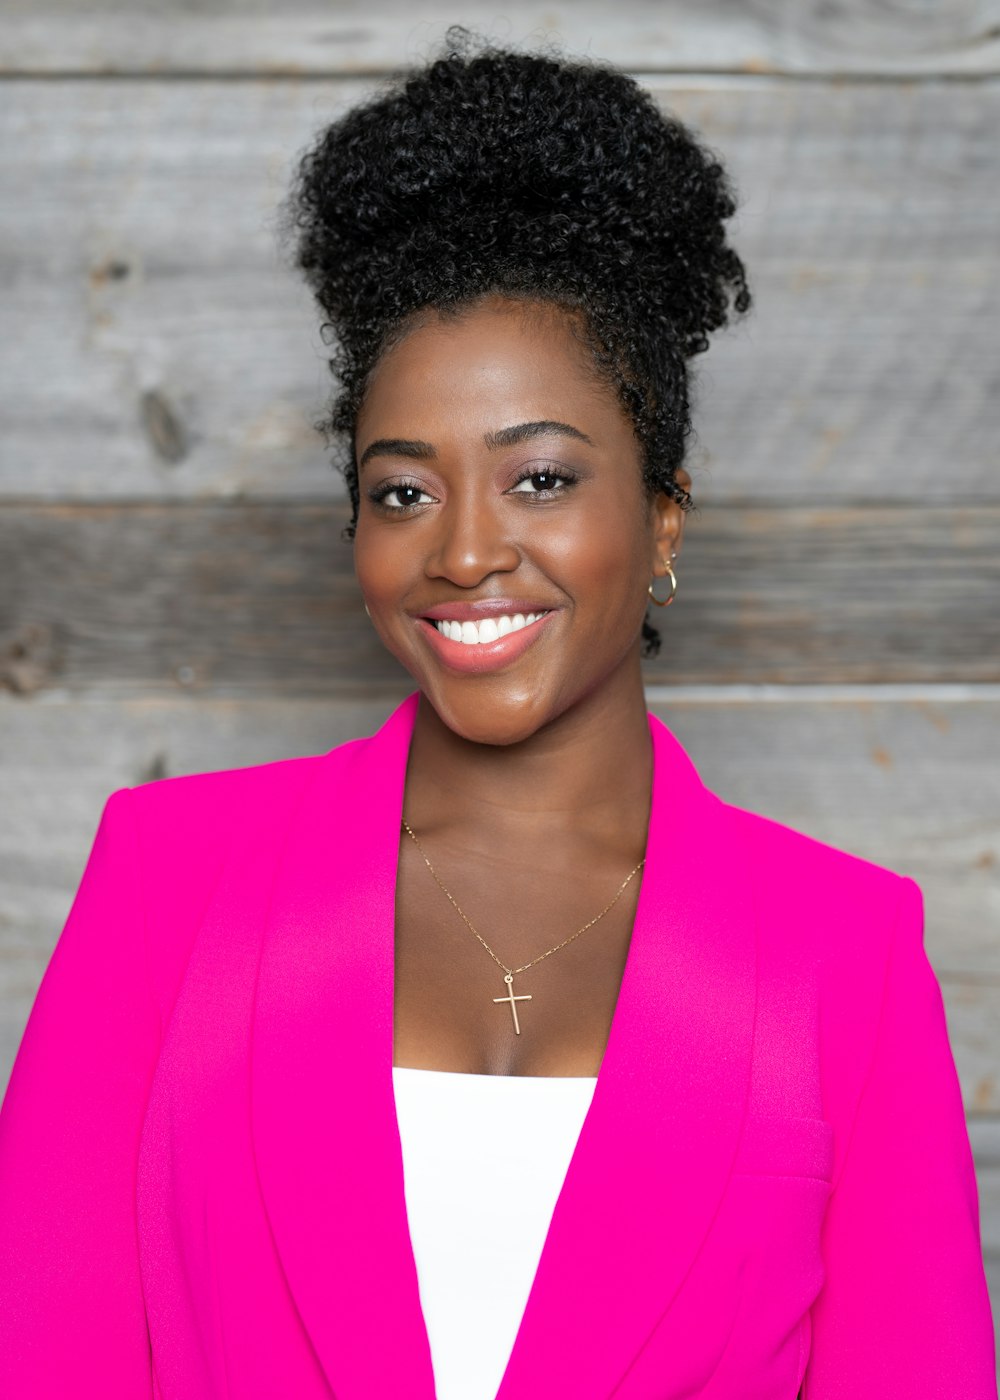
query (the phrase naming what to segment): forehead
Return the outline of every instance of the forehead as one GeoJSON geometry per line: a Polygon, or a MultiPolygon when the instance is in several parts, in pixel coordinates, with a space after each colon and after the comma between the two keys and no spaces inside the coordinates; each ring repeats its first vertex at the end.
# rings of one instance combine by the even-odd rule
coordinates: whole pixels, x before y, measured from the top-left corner
{"type": "Polygon", "coordinates": [[[391,432],[431,439],[446,430],[481,435],[511,422],[549,419],[569,422],[602,439],[632,431],[612,387],[601,379],[580,330],[574,328],[570,313],[552,305],[514,302],[496,296],[449,316],[431,308],[420,313],[400,340],[384,353],[371,377],[358,418],[358,435],[391,432]]]}

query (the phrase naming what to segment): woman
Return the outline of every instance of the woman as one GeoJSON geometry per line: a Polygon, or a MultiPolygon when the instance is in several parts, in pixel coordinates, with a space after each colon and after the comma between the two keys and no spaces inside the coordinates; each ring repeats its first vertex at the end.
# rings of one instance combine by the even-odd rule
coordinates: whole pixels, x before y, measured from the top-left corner
{"type": "Polygon", "coordinates": [[[658,644],[645,610],[674,600],[690,478],[683,467],[689,359],[749,296],[742,264],[723,237],[733,200],[720,165],[625,76],[603,67],[461,46],[451,52],[328,127],[303,159],[287,213],[298,259],[339,342],[340,395],[326,426],[345,435],[357,574],[373,626],[419,687],[375,735],[315,757],[149,784],[111,796],[74,907],[37,996],[0,1119],[0,1372],[4,1396],[316,1397],[604,1400],[996,1396],[973,1167],[938,985],[922,950],[922,894],[914,881],[718,799],[668,728],[645,712],[639,653],[658,644]]]}

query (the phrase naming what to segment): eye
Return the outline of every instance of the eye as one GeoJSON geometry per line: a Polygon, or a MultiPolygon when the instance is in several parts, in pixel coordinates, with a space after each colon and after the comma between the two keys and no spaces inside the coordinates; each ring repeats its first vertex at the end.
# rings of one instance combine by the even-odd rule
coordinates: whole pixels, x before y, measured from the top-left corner
{"type": "Polygon", "coordinates": [[[576,483],[576,478],[564,470],[557,471],[550,468],[536,468],[525,473],[510,490],[520,494],[552,496],[561,493],[576,483]]]}
{"type": "Polygon", "coordinates": [[[369,498],[373,503],[390,511],[404,511],[423,504],[432,503],[434,499],[414,482],[388,482],[374,489],[369,494],[369,498]]]}

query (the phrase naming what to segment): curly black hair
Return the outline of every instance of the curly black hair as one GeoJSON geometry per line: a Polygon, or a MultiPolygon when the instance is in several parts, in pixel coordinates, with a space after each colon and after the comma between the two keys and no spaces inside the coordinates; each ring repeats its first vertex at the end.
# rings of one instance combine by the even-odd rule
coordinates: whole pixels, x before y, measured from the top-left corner
{"type": "MultiPolygon", "coordinates": [[[[352,536],[360,501],[354,441],[356,420],[373,366],[421,308],[456,311],[491,294],[548,302],[574,313],[599,371],[614,388],[636,431],[647,489],[672,495],[686,511],[694,502],[675,477],[691,428],[687,360],[708,348],[708,334],[751,306],[745,267],[726,240],[723,224],[737,209],[731,184],[719,160],[629,76],[605,63],[497,48],[459,26],[451,27],[439,56],[420,69],[394,77],[383,89],[324,128],[300,158],[280,214],[280,230],[323,313],[323,342],[336,345],[329,366],[340,386],[327,417],[315,424],[329,442],[338,441],[354,515],[346,533],[352,536]]],[[[656,654],[660,636],[647,620],[643,625],[644,654],[656,654]]]]}

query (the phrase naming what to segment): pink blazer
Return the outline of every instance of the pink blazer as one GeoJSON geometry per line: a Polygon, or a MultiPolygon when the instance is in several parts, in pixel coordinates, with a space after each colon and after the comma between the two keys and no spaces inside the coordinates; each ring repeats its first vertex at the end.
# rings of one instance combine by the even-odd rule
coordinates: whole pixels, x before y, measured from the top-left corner
{"type": "MultiPolygon", "coordinates": [[[[146,784],[111,795],[72,911],[39,989],[0,1115],[0,1392],[6,1399],[156,1397],[172,1400],[433,1400],[433,1374],[407,1223],[392,1082],[394,888],[405,767],[417,701],[411,696],[375,735],[318,756],[146,784]]],[[[594,1096],[557,1204],[498,1400],[796,1400],[996,1400],[994,1343],[980,1244],[976,1182],[939,987],[922,947],[922,895],[915,881],[725,802],[706,788],[673,733],[653,716],[654,786],[647,861],[624,978],[594,1096]]]]}

